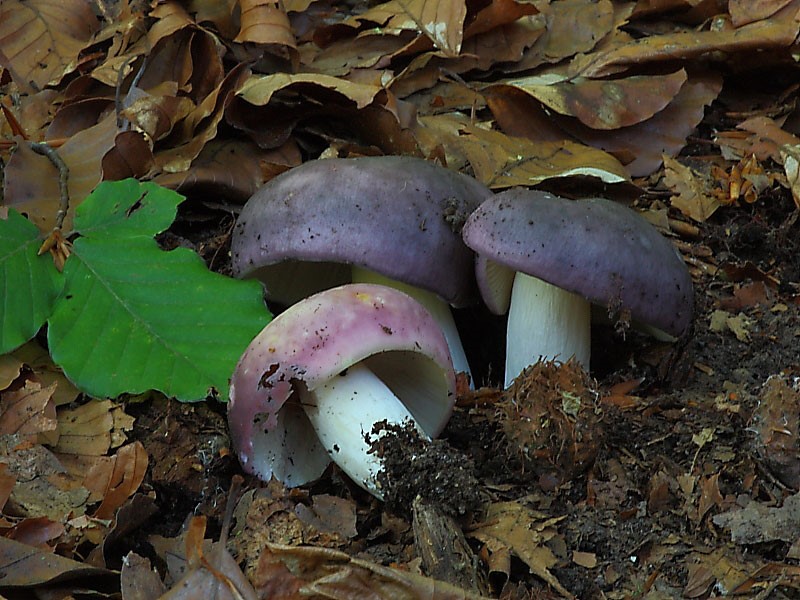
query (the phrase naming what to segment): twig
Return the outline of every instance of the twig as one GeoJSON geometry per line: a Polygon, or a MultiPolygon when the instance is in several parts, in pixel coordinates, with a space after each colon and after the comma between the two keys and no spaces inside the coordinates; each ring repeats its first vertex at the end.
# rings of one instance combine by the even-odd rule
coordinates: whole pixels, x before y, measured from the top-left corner
{"type": "Polygon", "coordinates": [[[47,143],[29,142],[31,149],[38,154],[47,157],[59,172],[59,188],[60,200],[58,212],[57,211],[54,230],[59,230],[61,229],[69,207],[69,192],[68,187],[69,171],[68,167],[56,150],[47,143]]]}

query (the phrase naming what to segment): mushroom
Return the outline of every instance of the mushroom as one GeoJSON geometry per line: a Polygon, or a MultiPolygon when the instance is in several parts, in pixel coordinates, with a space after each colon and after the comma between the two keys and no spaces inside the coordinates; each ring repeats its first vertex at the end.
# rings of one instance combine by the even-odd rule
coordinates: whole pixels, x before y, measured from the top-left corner
{"type": "Polygon", "coordinates": [[[473,272],[473,255],[460,238],[460,228],[469,213],[492,193],[476,180],[419,158],[392,156],[312,160],[271,180],[249,199],[242,211],[232,237],[232,268],[236,276],[259,278],[265,285],[267,299],[287,306],[320,290],[353,281],[379,283],[399,288],[425,305],[438,321],[447,338],[457,371],[470,372],[448,303],[458,308],[479,300],[473,272]]]}
{"type": "Polygon", "coordinates": [[[612,201],[600,198],[572,201],[545,192],[515,188],[501,193],[486,201],[468,218],[462,233],[465,243],[476,252],[476,279],[487,307],[496,314],[508,313],[505,383],[507,387],[525,367],[541,358],[566,360],[573,356],[588,370],[590,360],[590,302],[605,306],[609,312],[638,321],[670,336],[680,336],[690,325],[693,307],[692,281],[685,264],[671,243],[632,210],[612,201]]]}
{"type": "Polygon", "coordinates": [[[267,325],[246,349],[232,376],[228,417],[234,449],[244,470],[267,481],[272,476],[289,486],[301,485],[319,477],[332,459],[359,485],[379,498],[382,494],[375,480],[381,462],[370,451],[366,437],[380,421],[399,425],[411,420],[424,436],[435,437],[443,429],[451,413],[455,397],[455,376],[444,336],[435,321],[419,303],[400,291],[376,284],[350,284],[320,292],[293,305],[267,325]]]}

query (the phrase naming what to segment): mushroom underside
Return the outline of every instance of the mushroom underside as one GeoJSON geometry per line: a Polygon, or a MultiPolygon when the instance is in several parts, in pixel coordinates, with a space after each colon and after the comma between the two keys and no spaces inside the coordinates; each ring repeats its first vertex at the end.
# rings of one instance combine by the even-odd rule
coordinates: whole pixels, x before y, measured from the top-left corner
{"type": "Polygon", "coordinates": [[[260,431],[253,448],[257,461],[270,464],[252,465],[257,473],[269,472],[291,488],[318,479],[332,459],[361,487],[380,498],[375,477],[380,468],[379,460],[368,452],[371,445],[364,439],[378,421],[401,425],[410,417],[422,434],[435,438],[444,427],[452,409],[447,378],[441,366],[427,356],[409,351],[390,351],[372,355],[313,389],[309,390],[302,381],[295,381],[293,394],[280,410],[276,427],[268,431],[260,431]]]}

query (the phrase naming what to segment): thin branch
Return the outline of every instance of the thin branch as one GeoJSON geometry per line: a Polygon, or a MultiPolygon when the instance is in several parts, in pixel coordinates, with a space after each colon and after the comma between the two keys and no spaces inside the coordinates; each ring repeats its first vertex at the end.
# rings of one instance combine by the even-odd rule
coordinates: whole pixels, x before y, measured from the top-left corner
{"type": "Polygon", "coordinates": [[[47,157],[59,172],[59,188],[60,198],[59,209],[56,215],[55,225],[54,229],[60,230],[61,229],[69,207],[69,192],[68,188],[69,168],[55,149],[46,143],[33,142],[29,142],[31,148],[35,153],[47,157]]]}

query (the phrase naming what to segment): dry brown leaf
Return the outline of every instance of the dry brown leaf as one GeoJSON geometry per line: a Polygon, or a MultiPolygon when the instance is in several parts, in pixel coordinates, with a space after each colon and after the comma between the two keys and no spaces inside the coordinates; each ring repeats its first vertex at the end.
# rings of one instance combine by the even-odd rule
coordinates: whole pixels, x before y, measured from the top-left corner
{"type": "Polygon", "coordinates": [[[52,550],[51,543],[58,540],[58,538],[64,534],[65,528],[62,523],[55,522],[45,517],[36,517],[34,518],[28,518],[18,522],[14,527],[9,530],[5,536],[30,546],[48,551],[52,550]]]}
{"type": "Polygon", "coordinates": [[[8,354],[0,355],[0,391],[5,390],[19,375],[24,363],[19,360],[12,355],[8,354]]]}
{"type": "MultiPolygon", "coordinates": [[[[543,11],[547,24],[545,33],[533,49],[533,54],[540,56],[542,61],[550,63],[592,50],[598,42],[611,32],[614,24],[614,8],[610,0],[601,0],[597,2],[584,0],[563,0],[555,3],[549,3],[543,11]]],[[[534,66],[529,60],[525,62],[525,68],[534,66]]]]}
{"type": "Polygon", "coordinates": [[[186,132],[179,138],[185,142],[160,151],[155,156],[155,162],[161,171],[172,173],[182,172],[189,169],[193,160],[201,153],[203,148],[208,141],[216,137],[218,127],[224,115],[225,109],[232,99],[234,93],[238,90],[249,75],[249,71],[245,65],[240,64],[233,68],[215,90],[203,99],[197,107],[180,125],[186,132]]]}
{"type": "Polygon", "coordinates": [[[756,21],[768,18],[778,11],[792,2],[792,0],[728,0],[728,11],[731,17],[732,24],[737,27],[756,21]]]}
{"type": "Polygon", "coordinates": [[[93,468],[86,474],[83,484],[93,495],[93,499],[98,497],[103,500],[93,516],[99,519],[111,519],[119,507],[138,490],[144,478],[148,464],[148,455],[140,442],[136,442],[119,449],[115,455],[97,462],[93,468]]]}
{"type": "Polygon", "coordinates": [[[344,77],[356,69],[370,69],[379,65],[384,66],[389,58],[402,51],[410,42],[409,36],[391,36],[380,33],[372,34],[366,33],[356,37],[341,39],[330,44],[313,56],[313,61],[308,64],[308,70],[336,77],[344,77]]]}
{"type": "Polygon", "coordinates": [[[467,10],[465,0],[395,0],[402,9],[416,24],[419,29],[432,41],[435,46],[447,56],[456,57],[461,51],[461,46],[463,38],[463,28],[467,10]]]}
{"type": "Polygon", "coordinates": [[[53,383],[44,389],[38,381],[26,380],[21,388],[11,391],[4,391],[0,397],[0,434],[12,434],[31,435],[56,429],[56,410],[52,398],[57,384],[53,383]]]}
{"type": "MultiPolygon", "coordinates": [[[[58,171],[46,157],[36,154],[24,143],[19,143],[6,168],[5,202],[26,214],[44,233],[49,233],[53,228],[60,201],[58,185],[58,171]]],[[[69,169],[68,187],[70,199],[70,209],[64,222],[64,229],[70,231],[73,211],[102,179],[102,159],[114,146],[118,132],[115,115],[109,114],[96,125],[83,130],[71,137],[56,151],[69,169]]]]}
{"type": "Polygon", "coordinates": [[[383,88],[373,85],[366,85],[354,83],[344,79],[321,74],[294,74],[278,73],[273,75],[261,76],[253,76],[246,81],[237,92],[237,96],[254,105],[259,106],[267,105],[275,94],[282,90],[292,87],[296,87],[302,90],[305,87],[320,87],[334,91],[339,95],[355,103],[357,108],[363,108],[371,103],[383,88]]]}
{"type": "Polygon", "coordinates": [[[34,373],[37,379],[41,382],[43,387],[48,387],[55,382],[57,386],[52,396],[53,401],[56,407],[75,401],[80,392],[64,375],[62,370],[53,363],[48,352],[36,341],[30,341],[14,351],[11,356],[27,365],[34,373]]]}
{"type": "Polygon", "coordinates": [[[75,70],[79,63],[79,54],[89,43],[97,28],[97,21],[88,3],[83,0],[4,0],[0,5],[0,63],[8,69],[17,85],[22,89],[31,92],[37,92],[49,84],[56,84],[67,74],[75,70]]]}
{"type": "MultiPolygon", "coordinates": [[[[356,28],[367,27],[374,25],[378,26],[384,35],[396,35],[405,30],[419,34],[421,30],[418,24],[411,15],[406,11],[398,0],[390,0],[371,7],[362,13],[348,17],[342,24],[356,28]]],[[[428,44],[426,49],[430,48],[432,44],[428,44]]]]}
{"type": "Polygon", "coordinates": [[[565,598],[573,598],[572,594],[562,586],[549,570],[557,564],[558,560],[546,544],[559,534],[554,526],[566,517],[550,517],[529,508],[519,501],[512,502],[497,502],[490,505],[483,524],[467,534],[486,544],[492,549],[506,547],[510,549],[527,564],[531,571],[546,582],[555,590],[565,598]]]}
{"type": "Polygon", "coordinates": [[[591,569],[596,567],[598,563],[597,557],[595,553],[575,551],[572,556],[573,562],[576,564],[585,568],[591,569]]]}
{"type": "Polygon", "coordinates": [[[356,523],[356,504],[352,501],[328,495],[315,495],[312,504],[309,508],[303,504],[297,504],[294,511],[303,522],[323,533],[333,533],[345,539],[351,539],[357,536],[356,523]]]}
{"type": "Polygon", "coordinates": [[[149,600],[160,597],[166,590],[158,572],[151,564],[149,559],[140,556],[131,551],[123,558],[120,573],[120,589],[123,600],[149,600]]]}
{"type": "Polygon", "coordinates": [[[495,0],[488,5],[482,8],[474,17],[464,31],[464,39],[470,38],[481,33],[491,31],[502,26],[516,22],[526,16],[538,14],[539,12],[538,8],[531,4],[517,2],[516,0],[495,0]]]}
{"type": "Polygon", "coordinates": [[[647,120],[632,126],[613,130],[598,130],[587,127],[575,119],[546,112],[533,97],[512,86],[497,85],[487,89],[487,101],[498,123],[504,131],[511,135],[526,137],[535,141],[555,141],[571,137],[591,146],[609,152],[621,161],[630,175],[634,177],[647,176],[662,164],[662,154],[674,156],[685,146],[687,138],[703,117],[705,106],[716,98],[722,87],[722,78],[714,73],[701,76],[694,76],[682,86],[679,92],[666,107],[647,120]]]}
{"type": "Polygon", "coordinates": [[[484,597],[449,584],[409,572],[382,566],[361,559],[353,558],[342,552],[325,548],[287,546],[269,543],[261,555],[257,570],[252,579],[260,597],[277,597],[293,600],[310,597],[329,598],[391,598],[395,600],[412,600],[422,598],[435,598],[439,600],[484,600],[484,597]]]}
{"type": "Polygon", "coordinates": [[[513,138],[497,131],[471,124],[467,118],[457,115],[440,115],[420,118],[420,125],[415,132],[423,148],[431,149],[440,144],[447,152],[448,164],[459,164],[459,157],[465,158],[473,168],[476,178],[493,189],[524,185],[531,186],[551,178],[576,176],[595,177],[607,183],[621,183],[629,180],[624,168],[612,155],[571,141],[537,143],[523,138],[513,138]]]}
{"type": "Polygon", "coordinates": [[[148,139],[154,142],[162,139],[171,133],[176,123],[186,118],[195,107],[193,102],[188,98],[169,95],[152,90],[148,92],[133,87],[129,92],[125,108],[120,112],[120,116],[126,119],[135,127],[146,134],[148,139]],[[131,97],[134,91],[138,92],[135,99],[131,97]]]}
{"type": "Polygon", "coordinates": [[[151,52],[160,41],[173,35],[177,32],[185,28],[195,26],[194,21],[186,10],[179,3],[174,0],[167,0],[157,3],[149,13],[149,17],[157,19],[147,30],[146,39],[151,52]]]}
{"type": "Polygon", "coordinates": [[[27,517],[36,517],[45,516],[54,521],[62,523],[70,516],[83,515],[89,492],[80,486],[80,482],[64,473],[64,467],[52,453],[40,445],[24,441],[17,435],[0,436],[0,461],[8,465],[8,474],[17,479],[7,505],[12,515],[27,517]]]}
{"type": "Polygon", "coordinates": [[[114,405],[110,400],[93,400],[76,408],[69,408],[60,411],[58,416],[60,436],[55,451],[61,454],[89,456],[104,456],[109,450],[111,446],[111,434],[114,424],[114,418],[112,412],[114,405]]]}
{"type": "Polygon", "coordinates": [[[658,112],[651,118],[633,126],[610,131],[599,131],[577,126],[576,122],[566,123],[561,118],[560,125],[579,140],[594,147],[602,149],[616,156],[626,154],[633,157],[632,161],[624,161],[627,170],[632,177],[647,176],[661,165],[663,155],[675,156],[686,144],[686,140],[703,118],[705,107],[717,98],[722,88],[722,79],[718,74],[710,73],[702,76],[694,76],[687,81],[667,107],[658,112]]]}
{"type": "Polygon", "coordinates": [[[461,56],[456,58],[444,58],[433,52],[419,55],[400,73],[391,81],[390,88],[398,97],[405,97],[413,92],[430,87],[445,76],[464,73],[475,69],[488,70],[497,63],[514,62],[521,58],[525,50],[533,44],[544,30],[526,21],[520,20],[474,36],[464,42],[461,56]]]}
{"type": "Polygon", "coordinates": [[[189,14],[194,14],[198,24],[209,23],[213,23],[222,36],[227,39],[233,39],[237,34],[239,30],[235,17],[235,13],[238,4],[238,0],[190,0],[186,3],[189,14]]]}
{"type": "Polygon", "coordinates": [[[665,168],[664,184],[678,195],[670,197],[672,205],[694,221],[702,222],[708,219],[721,205],[715,197],[707,193],[710,188],[708,182],[704,181],[691,169],[681,164],[676,160],[664,155],[663,160],[665,168]]]}
{"type": "Polygon", "coordinates": [[[589,77],[602,77],[616,73],[622,67],[665,61],[685,60],[712,52],[735,52],[763,48],[788,47],[796,38],[800,29],[800,17],[796,8],[792,13],[790,5],[783,11],[790,10],[785,17],[756,22],[734,30],[684,32],[644,37],[610,50],[587,56],[573,65],[573,73],[589,77]]]}
{"type": "Polygon", "coordinates": [[[241,12],[241,24],[239,32],[234,41],[242,43],[274,44],[291,48],[296,48],[296,43],[288,17],[277,0],[240,0],[239,4],[241,12]]]}
{"type": "Polygon", "coordinates": [[[87,584],[86,591],[97,586],[98,593],[108,585],[113,585],[115,573],[109,570],[97,568],[54,554],[51,549],[44,551],[4,537],[0,537],[0,572],[4,587],[25,591],[26,587],[31,597],[37,596],[33,589],[42,589],[48,584],[65,579],[85,578],[83,582],[87,584]]]}
{"type": "Polygon", "coordinates": [[[207,143],[188,171],[177,174],[165,174],[155,178],[155,182],[185,194],[191,191],[195,193],[201,191],[206,194],[244,202],[265,182],[284,171],[303,162],[296,142],[290,140],[280,148],[273,150],[263,150],[254,143],[242,140],[228,139],[224,140],[214,139],[207,143]]]}
{"type": "Polygon", "coordinates": [[[737,125],[737,129],[743,130],[754,135],[743,136],[737,132],[720,132],[715,140],[720,146],[725,157],[730,160],[738,160],[752,155],[762,162],[771,159],[780,164],[782,159],[782,147],[787,146],[800,146],[800,138],[782,129],[781,124],[774,119],[764,116],[756,116],[748,119],[737,125]]]}
{"type": "Polygon", "coordinates": [[[535,77],[506,81],[501,84],[518,88],[530,94],[547,106],[561,114],[573,116],[589,127],[604,130],[629,126],[646,120],[666,107],[677,94],[687,79],[686,72],[682,69],[669,75],[657,76],[635,76],[613,80],[591,80],[580,78],[549,84],[538,83],[542,79],[535,77]]]}

